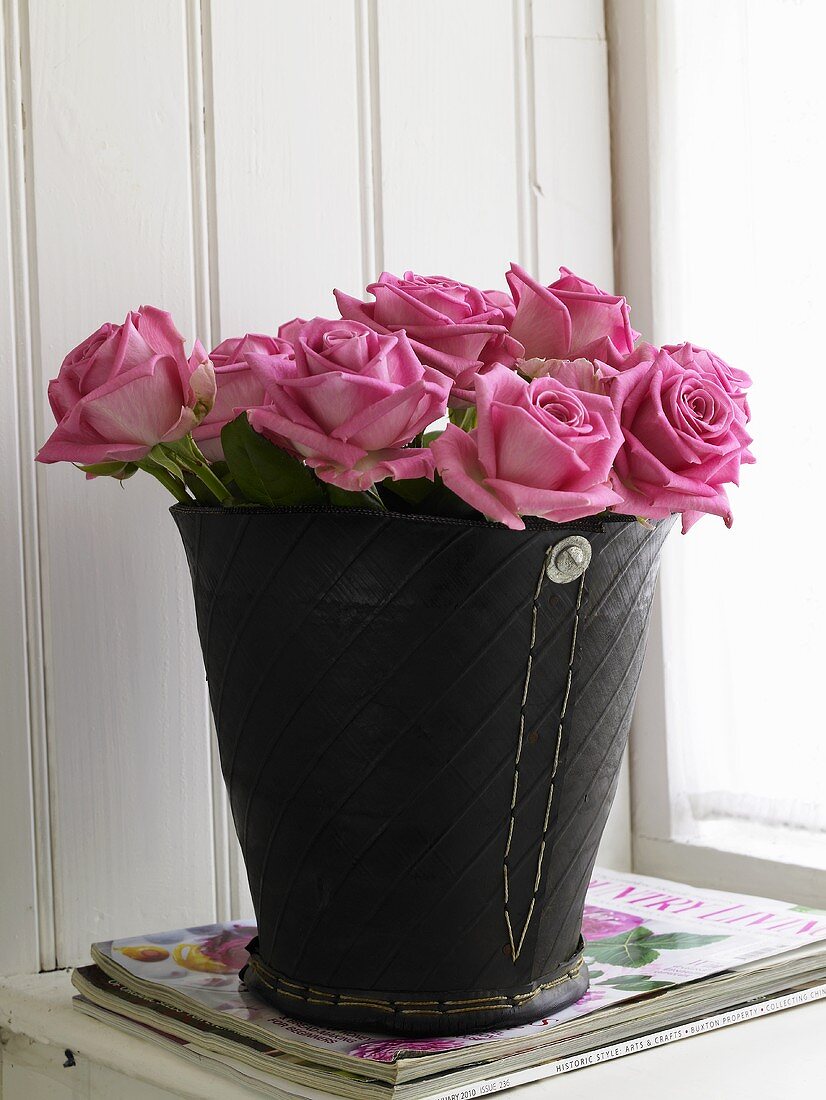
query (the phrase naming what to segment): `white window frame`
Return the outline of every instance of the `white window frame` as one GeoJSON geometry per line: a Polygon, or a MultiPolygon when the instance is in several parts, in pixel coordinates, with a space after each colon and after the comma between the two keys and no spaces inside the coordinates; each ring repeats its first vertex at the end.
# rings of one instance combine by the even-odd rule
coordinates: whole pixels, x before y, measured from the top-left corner
{"type": "MultiPolygon", "coordinates": [[[[765,896],[782,896],[803,905],[826,906],[826,844],[816,834],[728,820],[705,823],[695,822],[681,788],[673,724],[669,725],[666,657],[663,624],[669,609],[661,589],[655,599],[647,651],[632,728],[630,750],[633,867],[636,871],[704,886],[733,889],[765,896]]],[[[670,62],[665,45],[669,40],[668,11],[659,0],[605,0],[611,88],[612,161],[617,289],[633,302],[635,324],[655,343],[663,343],[669,335],[661,330],[658,291],[667,275],[668,227],[664,220],[662,198],[670,184],[667,151],[668,121],[660,93],[661,74],[670,62]]],[[[670,568],[666,552],[662,575],[670,568]]]]}

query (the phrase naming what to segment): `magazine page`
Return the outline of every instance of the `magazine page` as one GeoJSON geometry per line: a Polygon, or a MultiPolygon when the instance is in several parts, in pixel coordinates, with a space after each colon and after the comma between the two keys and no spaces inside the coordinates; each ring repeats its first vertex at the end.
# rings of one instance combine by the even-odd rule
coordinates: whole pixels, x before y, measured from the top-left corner
{"type": "MultiPolygon", "coordinates": [[[[493,1063],[488,1070],[478,1064],[463,1073],[429,1077],[422,1081],[394,1088],[384,1086],[386,1098],[399,1097],[411,1100],[474,1100],[519,1086],[660,1047],[664,1045],[826,998],[826,985],[815,985],[753,1004],[695,1019],[687,1023],[601,1046],[589,1048],[586,1052],[504,1071],[501,1062],[493,1063]]],[[[291,1100],[296,1095],[311,1100],[326,1100],[331,1092],[295,1082],[238,1061],[235,1057],[219,1054],[165,1032],[162,1026],[155,1027],[120,1016],[78,996],[74,1002],[81,1011],[111,1026],[142,1038],[148,1038],[215,1072],[222,1073],[248,1087],[258,1087],[264,1094],[291,1100]]],[[[352,1094],[363,1098],[368,1090],[353,1087],[352,1094]]]]}
{"type": "Polygon", "coordinates": [[[274,1046],[293,1050],[300,1043],[313,1059],[334,1063],[353,1057],[378,1066],[397,1067],[409,1059],[505,1041],[527,1045],[551,1039],[550,1029],[621,1003],[826,939],[826,912],[807,909],[779,901],[699,889],[639,876],[596,869],[589,887],[584,916],[585,954],[591,975],[591,988],[577,1003],[552,1016],[520,1027],[452,1038],[414,1040],[327,1029],[287,1017],[248,992],[236,975],[246,961],[245,946],[257,931],[250,921],[184,929],[98,944],[97,951],[136,978],[190,999],[192,1007],[226,1015],[228,1028],[239,1022],[262,1029],[274,1046]]]}
{"type": "Polygon", "coordinates": [[[307,1045],[347,1053],[356,1045],[371,1038],[369,1034],[328,1029],[287,1017],[247,990],[237,974],[248,961],[246,946],[257,933],[256,924],[249,920],[179,929],[95,944],[96,955],[113,960],[119,968],[143,982],[150,982],[175,994],[182,995],[211,1012],[226,1015],[230,1020],[253,1024],[277,1038],[296,1039],[307,1045]]]}

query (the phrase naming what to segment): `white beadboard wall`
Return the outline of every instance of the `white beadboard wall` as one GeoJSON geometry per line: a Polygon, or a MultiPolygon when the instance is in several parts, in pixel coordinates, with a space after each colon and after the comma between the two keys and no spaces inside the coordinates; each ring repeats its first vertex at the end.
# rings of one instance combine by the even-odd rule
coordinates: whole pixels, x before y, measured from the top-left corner
{"type": "MultiPolygon", "coordinates": [[[[91,940],[251,912],[218,771],[185,561],[160,488],[144,479],[89,484],[71,467],[34,468],[33,452],[51,428],[45,388],[67,350],[106,319],[121,320],[129,308],[148,302],[170,308],[182,330],[210,344],[247,330],[269,331],[296,314],[332,313],[334,284],[356,294],[383,269],[449,273],[484,286],[504,286],[503,269],[514,258],[549,281],[561,261],[607,287],[613,282],[606,48],[600,0],[143,0],[2,0],[0,67],[0,554],[2,729],[0,736],[0,973],[25,972],[82,962],[91,940]]],[[[622,791],[602,854],[609,863],[628,861],[627,795],[622,791]]]]}

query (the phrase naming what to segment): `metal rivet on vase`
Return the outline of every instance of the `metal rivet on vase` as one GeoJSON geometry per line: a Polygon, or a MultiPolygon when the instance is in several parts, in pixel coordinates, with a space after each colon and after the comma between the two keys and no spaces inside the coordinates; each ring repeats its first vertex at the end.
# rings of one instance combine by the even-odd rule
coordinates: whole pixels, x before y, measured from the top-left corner
{"type": "Polygon", "coordinates": [[[562,540],[553,547],[548,560],[546,571],[548,578],[555,583],[563,584],[571,582],[581,577],[588,567],[591,561],[592,551],[589,541],[582,536],[574,535],[562,540]]]}

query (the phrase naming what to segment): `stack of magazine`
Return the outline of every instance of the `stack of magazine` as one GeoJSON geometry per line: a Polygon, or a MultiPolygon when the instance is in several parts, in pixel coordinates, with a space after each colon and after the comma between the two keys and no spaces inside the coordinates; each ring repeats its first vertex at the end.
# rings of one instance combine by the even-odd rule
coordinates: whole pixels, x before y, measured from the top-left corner
{"type": "Polygon", "coordinates": [[[452,1038],[413,1040],[321,1028],[287,1017],[248,992],[236,976],[256,927],[250,921],[219,924],[94,944],[93,963],[73,972],[77,1009],[117,1028],[166,1047],[264,1095],[317,1097],[466,1100],[626,1055],[826,997],[826,912],[766,899],[701,890],[669,882],[596,869],[589,888],[583,930],[592,985],[584,998],[568,1008],[529,1025],[452,1038]]]}

